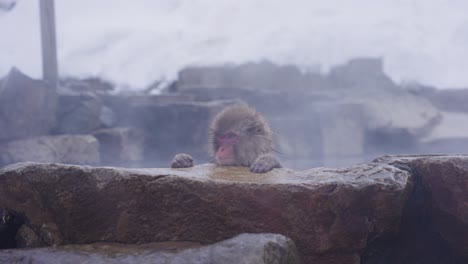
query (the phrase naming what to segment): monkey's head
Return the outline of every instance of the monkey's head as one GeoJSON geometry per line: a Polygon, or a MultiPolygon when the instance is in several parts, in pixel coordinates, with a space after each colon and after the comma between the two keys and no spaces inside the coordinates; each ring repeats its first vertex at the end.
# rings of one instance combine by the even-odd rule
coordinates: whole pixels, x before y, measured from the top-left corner
{"type": "Polygon", "coordinates": [[[228,107],[216,115],[210,127],[210,148],[215,159],[216,164],[226,166],[250,166],[259,155],[272,152],[272,133],[270,128],[263,116],[253,109],[245,105],[236,105],[228,107]]]}

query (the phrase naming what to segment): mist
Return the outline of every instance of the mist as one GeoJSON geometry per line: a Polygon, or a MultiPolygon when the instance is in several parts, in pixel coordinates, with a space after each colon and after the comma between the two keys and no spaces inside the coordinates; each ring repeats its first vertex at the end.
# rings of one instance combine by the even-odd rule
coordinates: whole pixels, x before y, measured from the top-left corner
{"type": "Polygon", "coordinates": [[[139,167],[167,167],[175,153],[188,152],[194,156],[197,164],[211,162],[207,147],[208,127],[214,115],[228,105],[246,102],[267,117],[275,133],[275,147],[278,157],[287,168],[302,169],[319,166],[339,167],[368,162],[380,155],[397,154],[464,153],[468,147],[468,110],[466,106],[468,78],[466,74],[468,21],[464,16],[465,2],[415,1],[409,3],[402,1],[291,1],[174,1],[56,1],[56,12],[59,74],[60,80],[57,92],[50,92],[41,79],[38,2],[26,1],[3,1],[0,16],[0,74],[4,93],[2,145],[2,165],[23,161],[33,161],[139,167]]]}
{"type": "MultiPolygon", "coordinates": [[[[468,7],[466,1],[372,1],[368,0],[350,1],[267,1],[263,0],[249,1],[166,0],[160,1],[117,1],[109,0],[95,1],[86,0],[82,1],[57,1],[56,8],[58,52],[61,76],[79,78],[98,77],[116,84],[118,89],[129,90],[143,90],[157,80],[167,83],[177,79],[177,73],[186,66],[222,65],[228,63],[239,64],[267,60],[279,65],[297,65],[301,71],[326,73],[334,66],[343,64],[351,59],[361,57],[378,57],[383,59],[383,71],[396,83],[416,82],[441,88],[459,88],[468,86],[468,77],[465,72],[468,65],[468,21],[464,12],[468,7]]],[[[0,76],[4,75],[15,65],[30,76],[37,78],[41,77],[37,1],[21,0],[11,12],[0,12],[0,76]]]]}
{"type": "Polygon", "coordinates": [[[467,1],[275,0],[144,0],[134,1],[0,0],[0,263],[8,263],[284,263],[467,263],[468,159],[468,34],[467,1]]]}

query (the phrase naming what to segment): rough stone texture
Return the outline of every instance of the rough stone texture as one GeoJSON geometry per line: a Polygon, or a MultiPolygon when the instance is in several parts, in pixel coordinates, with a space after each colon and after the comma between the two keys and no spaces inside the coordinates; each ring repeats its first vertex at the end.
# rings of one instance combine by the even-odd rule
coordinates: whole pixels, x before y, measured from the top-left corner
{"type": "Polygon", "coordinates": [[[24,217],[19,213],[9,209],[1,208],[0,206],[0,249],[13,248],[17,247],[17,241],[14,239],[18,231],[24,224],[24,217]]]}
{"type": "Polygon", "coordinates": [[[14,239],[16,243],[16,248],[27,248],[42,247],[47,245],[41,239],[37,233],[30,227],[26,224],[23,224],[19,229],[14,238],[14,239]]]}
{"type": "MultiPolygon", "coordinates": [[[[46,234],[52,244],[85,243],[100,241],[135,243],[145,243],[159,241],[197,241],[203,243],[213,243],[243,233],[279,233],[294,240],[305,261],[316,259],[347,259],[351,263],[358,263],[360,253],[375,239],[392,237],[398,232],[402,211],[412,186],[409,180],[409,173],[389,165],[369,164],[340,169],[319,168],[298,172],[286,169],[277,169],[265,174],[253,174],[243,167],[216,167],[212,165],[204,165],[186,169],[133,169],[97,168],[52,164],[20,163],[0,169],[0,207],[9,208],[24,213],[33,229],[39,234],[46,234]]],[[[333,263],[323,261],[316,263],[333,263]]]]}
{"type": "Polygon", "coordinates": [[[101,118],[102,100],[96,96],[91,94],[82,93],[80,94],[62,94],[58,97],[57,120],[57,125],[54,129],[54,132],[60,134],[88,134],[98,129],[101,125],[101,118]]]}
{"type": "Polygon", "coordinates": [[[144,157],[144,148],[145,136],[143,132],[137,129],[128,127],[115,127],[117,128],[102,129],[95,132],[94,135],[99,142],[99,148],[101,165],[118,165],[135,166],[142,162],[144,157]]]}
{"type": "MultiPolygon", "coordinates": [[[[420,210],[418,217],[424,220],[418,223],[408,223],[414,225],[415,228],[423,227],[425,233],[430,233],[434,234],[431,238],[435,243],[438,239],[442,239],[442,243],[435,244],[435,248],[429,248],[429,252],[433,251],[437,252],[446,251],[445,254],[453,254],[452,259],[432,263],[467,263],[468,259],[468,155],[428,155],[426,156],[385,156],[374,160],[377,162],[393,164],[402,167],[407,167],[412,171],[418,183],[419,191],[412,200],[417,199],[420,210]],[[466,259],[463,261],[455,256],[460,256],[466,259]]],[[[428,242],[423,240],[417,242],[423,244],[428,242]]]]}
{"type": "Polygon", "coordinates": [[[46,85],[43,81],[32,79],[22,73],[18,69],[13,68],[0,84],[0,141],[19,139],[43,135],[49,133],[55,124],[56,94],[54,90],[46,85]]]}
{"type": "Polygon", "coordinates": [[[42,162],[71,163],[69,164],[85,164],[94,165],[99,164],[99,144],[95,137],[88,135],[62,135],[60,136],[45,136],[34,138],[13,141],[0,145],[0,164],[8,164],[27,161],[42,162]]]}
{"type": "Polygon", "coordinates": [[[177,264],[204,264],[208,263],[219,264],[296,264],[300,263],[298,254],[293,242],[284,236],[272,234],[242,234],[230,239],[212,245],[191,249],[187,249],[177,253],[173,253],[163,252],[157,249],[157,245],[139,246],[141,247],[131,246],[120,247],[117,245],[98,245],[70,246],[54,248],[35,249],[25,250],[12,250],[0,251],[0,263],[22,263],[26,264],[45,263],[93,263],[97,264],[102,263],[114,263],[127,264],[136,263],[177,264]]]}

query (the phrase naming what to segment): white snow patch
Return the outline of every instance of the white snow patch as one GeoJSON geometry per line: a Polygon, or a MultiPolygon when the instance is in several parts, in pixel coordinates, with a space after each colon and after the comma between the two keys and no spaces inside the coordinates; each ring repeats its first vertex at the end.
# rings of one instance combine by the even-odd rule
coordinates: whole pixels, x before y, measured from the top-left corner
{"type": "Polygon", "coordinates": [[[442,118],[440,124],[438,124],[428,136],[422,139],[423,142],[429,142],[440,139],[459,138],[468,138],[468,114],[464,113],[446,112],[441,112],[442,118]]]}
{"type": "MultiPolygon", "coordinates": [[[[331,66],[343,63],[352,58],[366,56],[384,58],[385,70],[395,81],[415,81],[441,87],[468,87],[468,19],[466,15],[468,1],[460,0],[447,1],[433,0],[378,0],[290,0],[133,0],[83,0],[77,1],[61,0],[55,1],[60,75],[80,77],[98,76],[113,81],[119,85],[140,89],[159,79],[174,79],[181,68],[188,65],[207,65],[228,63],[241,63],[266,59],[281,64],[295,64],[307,70],[321,64],[325,73],[331,66]]],[[[38,5],[38,0],[22,0],[9,12],[0,13],[0,76],[5,75],[12,66],[16,66],[29,75],[38,78],[41,74],[38,5]]]]}

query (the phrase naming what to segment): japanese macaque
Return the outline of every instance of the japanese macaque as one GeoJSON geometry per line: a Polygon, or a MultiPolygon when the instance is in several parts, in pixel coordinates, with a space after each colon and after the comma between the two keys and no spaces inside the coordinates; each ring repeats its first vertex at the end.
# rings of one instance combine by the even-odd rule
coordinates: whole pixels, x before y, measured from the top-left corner
{"type": "MultiPolygon", "coordinates": [[[[264,173],[281,166],[278,160],[272,155],[273,149],[273,144],[272,131],[263,116],[252,108],[244,105],[235,105],[226,108],[215,116],[210,128],[209,142],[214,161],[217,165],[224,166],[242,166],[249,167],[251,172],[260,173],[264,173]]],[[[171,165],[172,168],[184,168],[193,166],[193,160],[191,156],[187,154],[177,154],[174,158],[171,165]]]]}

